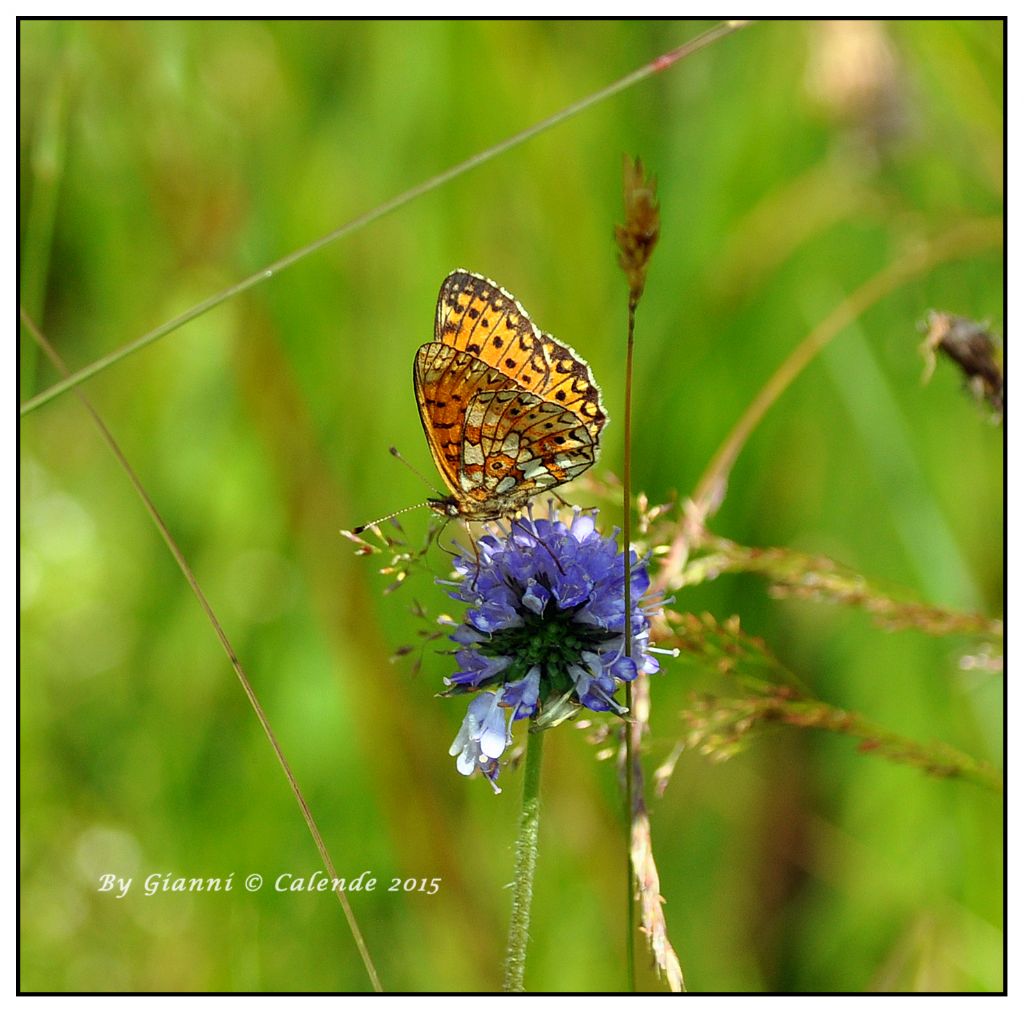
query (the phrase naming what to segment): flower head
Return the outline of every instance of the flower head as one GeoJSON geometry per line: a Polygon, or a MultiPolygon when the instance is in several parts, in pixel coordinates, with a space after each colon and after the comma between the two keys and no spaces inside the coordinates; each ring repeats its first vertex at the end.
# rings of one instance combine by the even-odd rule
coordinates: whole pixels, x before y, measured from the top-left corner
{"type": "Polygon", "coordinates": [[[595,515],[576,510],[568,524],[558,519],[552,507],[547,518],[521,517],[512,522],[510,531],[496,526],[476,543],[477,556],[458,557],[455,568],[460,578],[450,595],[468,605],[463,623],[452,634],[458,671],[446,680],[448,696],[483,690],[473,701],[451,750],[461,774],[481,769],[494,785],[498,772],[498,760],[510,740],[511,722],[528,717],[544,728],[559,723],[583,708],[625,714],[628,709],[614,697],[620,686],[635,679],[639,671],[653,673],[659,669],[648,644],[650,621],[639,600],[650,585],[645,563],[630,552],[631,613],[627,625],[624,606],[624,561],[614,536],[603,538],[595,528],[595,515]]]}

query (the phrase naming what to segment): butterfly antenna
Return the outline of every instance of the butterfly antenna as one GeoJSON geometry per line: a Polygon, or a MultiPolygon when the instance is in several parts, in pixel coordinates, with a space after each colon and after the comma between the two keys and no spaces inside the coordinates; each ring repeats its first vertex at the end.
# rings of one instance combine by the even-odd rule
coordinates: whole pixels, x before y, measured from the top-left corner
{"type": "MultiPolygon", "coordinates": [[[[351,533],[357,535],[370,528],[407,512],[431,505],[428,500],[399,510],[367,523],[354,528],[351,533]]],[[[407,467],[433,491],[443,498],[443,494],[432,485],[401,453],[395,446],[390,446],[388,452],[407,467]]]]}
{"type": "Polygon", "coordinates": [[[425,485],[441,497],[444,495],[417,469],[407,460],[394,445],[389,448],[389,453],[403,464],[419,478],[423,481],[425,485]]]}
{"type": "Polygon", "coordinates": [[[384,522],[402,514],[429,506],[429,502],[425,501],[424,502],[405,507],[375,520],[358,526],[351,531],[352,535],[359,535],[363,532],[384,522]]]}

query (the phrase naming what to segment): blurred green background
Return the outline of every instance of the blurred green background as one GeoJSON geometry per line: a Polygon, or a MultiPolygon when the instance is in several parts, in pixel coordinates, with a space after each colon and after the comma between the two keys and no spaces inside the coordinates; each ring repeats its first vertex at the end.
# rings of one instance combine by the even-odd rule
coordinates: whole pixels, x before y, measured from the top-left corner
{"type": "MultiPolygon", "coordinates": [[[[621,215],[621,154],[639,154],[659,179],[663,227],[638,320],[634,483],[655,501],[689,492],[725,433],[779,363],[842,298],[926,236],[1002,212],[1004,35],[1002,22],[765,23],[752,26],[337,242],[91,380],[86,386],[197,573],[253,683],[343,876],[442,878],[438,894],[353,894],[353,905],[387,990],[491,990],[500,984],[521,773],[506,773],[502,796],[457,775],[448,753],[466,702],[435,699],[451,659],[428,652],[419,676],[388,656],[415,637],[414,600],[433,615],[453,605],[424,573],[387,598],[374,560],[356,558],[338,531],[424,498],[422,483],[387,454],[391,443],[432,476],[410,384],[413,351],[430,337],[438,285],[456,265],[487,274],[516,294],[538,322],[589,359],[610,412],[597,472],[621,472],[625,290],[610,236],[621,215]]],[[[78,368],[412,185],[562,108],[701,32],[709,22],[20,23],[20,297],[72,368],[78,368]]],[[[116,462],[72,395],[29,414],[21,424],[21,988],[31,990],[359,990],[369,987],[337,904],[328,894],[245,893],[244,875],[310,874],[321,864],[284,779],[208,623],[116,462]],[[234,893],[143,896],[139,882],[149,873],[236,877],[234,893]],[[122,901],[96,888],[109,871],[137,881],[122,901]]],[[[768,737],[723,766],[686,753],[651,818],[668,923],[690,990],[989,990],[1002,988],[1003,808],[995,794],[858,754],[851,740],[792,730],[768,737]]],[[[740,542],[821,552],[938,605],[1002,613],[1003,434],[967,396],[948,362],[923,386],[919,323],[933,307],[1003,326],[1002,254],[994,249],[943,264],[877,304],[815,360],[768,415],[739,459],[714,530],[740,542]]],[[[772,600],[755,577],[730,576],[678,595],[676,608],[738,616],[822,697],[920,740],[941,740],[998,765],[1002,756],[1002,676],[959,667],[972,642],[879,631],[864,614],[823,604],[772,600]]],[[[623,839],[615,771],[574,728],[548,735],[540,860],[526,980],[532,990],[608,990],[623,984],[623,839]]],[[[678,713],[704,675],[680,660],[654,681],[652,770],[682,733],[678,713]]],[[[21,332],[22,398],[58,378],[21,332]]],[[[414,541],[426,530],[426,511],[405,520],[414,541]]],[[[641,952],[640,986],[660,987],[641,952]]]]}

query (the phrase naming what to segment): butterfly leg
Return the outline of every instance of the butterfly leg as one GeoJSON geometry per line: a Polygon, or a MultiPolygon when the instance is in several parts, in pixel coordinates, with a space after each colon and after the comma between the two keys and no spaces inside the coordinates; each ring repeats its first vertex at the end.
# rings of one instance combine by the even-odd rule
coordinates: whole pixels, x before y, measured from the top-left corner
{"type": "Polygon", "coordinates": [[[566,501],[555,489],[549,490],[550,494],[554,496],[559,502],[562,506],[566,508],[571,509],[573,505],[566,501]]]}
{"type": "Polygon", "coordinates": [[[471,587],[473,591],[475,591],[481,568],[479,551],[477,546],[477,542],[467,522],[465,528],[468,540],[474,556],[475,564],[475,573],[471,587]]]}

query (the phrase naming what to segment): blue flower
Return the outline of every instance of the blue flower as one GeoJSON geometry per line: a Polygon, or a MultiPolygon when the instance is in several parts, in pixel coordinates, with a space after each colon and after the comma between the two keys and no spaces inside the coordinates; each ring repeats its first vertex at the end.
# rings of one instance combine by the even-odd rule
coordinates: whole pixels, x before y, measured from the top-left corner
{"type": "Polygon", "coordinates": [[[624,600],[624,562],[614,534],[606,539],[596,531],[595,514],[575,510],[568,524],[558,519],[551,505],[548,518],[534,518],[531,513],[512,522],[510,531],[497,524],[475,544],[477,556],[459,556],[454,567],[459,578],[450,595],[468,605],[463,622],[452,635],[458,671],[446,680],[446,696],[482,691],[473,701],[451,750],[461,774],[482,771],[496,789],[500,757],[511,739],[511,724],[528,717],[541,727],[549,727],[574,715],[581,708],[624,715],[628,709],[614,697],[620,686],[635,679],[639,672],[653,673],[659,669],[649,647],[649,612],[656,608],[640,604],[650,582],[645,563],[630,552],[631,607],[627,634],[624,600]],[[626,636],[631,637],[631,651],[626,651],[626,636]]]}
{"type": "Polygon", "coordinates": [[[490,780],[496,792],[501,792],[495,783],[499,770],[497,761],[508,743],[508,734],[499,707],[500,699],[495,693],[483,692],[472,701],[458,734],[448,753],[456,758],[457,771],[468,776],[478,769],[490,780]]]}

